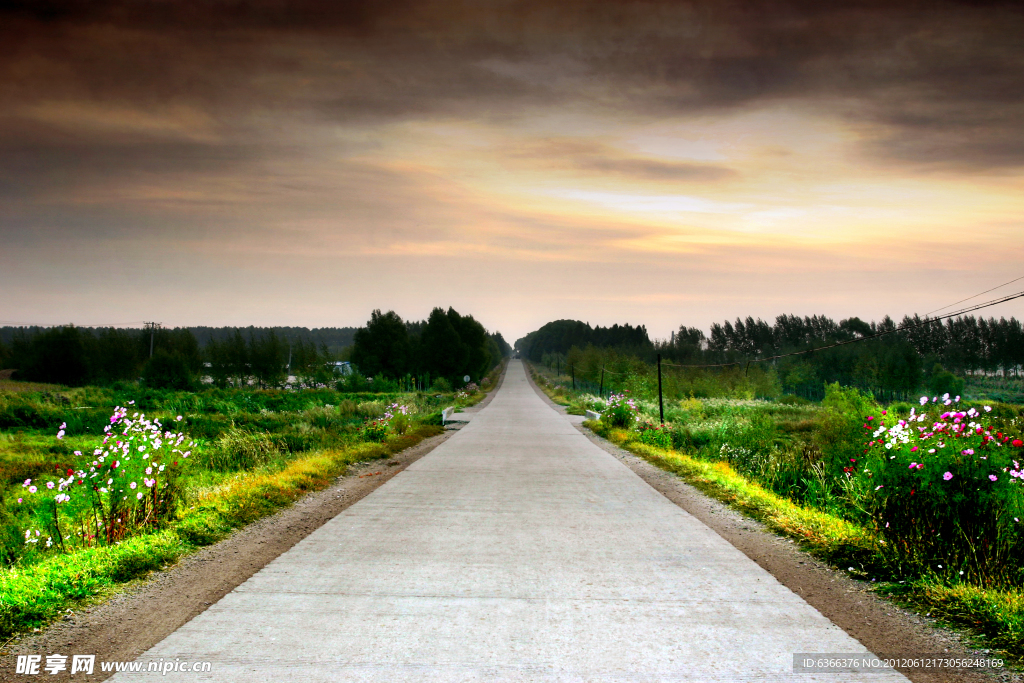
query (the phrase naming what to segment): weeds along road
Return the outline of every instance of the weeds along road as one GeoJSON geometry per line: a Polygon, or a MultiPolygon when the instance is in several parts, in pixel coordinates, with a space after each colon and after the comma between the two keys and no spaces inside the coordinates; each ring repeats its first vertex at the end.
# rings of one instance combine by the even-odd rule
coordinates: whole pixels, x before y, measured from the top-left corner
{"type": "Polygon", "coordinates": [[[459,433],[313,533],[150,650],[139,661],[211,662],[209,673],[116,674],[111,681],[464,681],[906,681],[898,674],[792,674],[794,653],[864,653],[866,649],[714,532],[653,489],[619,461],[590,441],[532,391],[520,361],[512,361],[499,393],[459,433]]]}

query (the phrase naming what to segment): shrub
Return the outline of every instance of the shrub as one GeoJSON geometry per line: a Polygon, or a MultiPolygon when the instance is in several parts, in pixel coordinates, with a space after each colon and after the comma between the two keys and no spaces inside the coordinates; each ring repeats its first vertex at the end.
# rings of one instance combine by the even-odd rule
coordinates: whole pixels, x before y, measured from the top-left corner
{"type": "Polygon", "coordinates": [[[663,425],[646,422],[641,422],[638,428],[638,437],[641,442],[647,445],[667,450],[671,449],[673,444],[673,438],[670,429],[663,425]]]}
{"type": "MultiPolygon", "coordinates": [[[[195,443],[182,433],[169,431],[159,420],[151,420],[137,411],[129,417],[127,408],[118,407],[105,428],[102,442],[88,455],[75,451],[75,464],[55,478],[25,479],[19,504],[29,509],[31,521],[24,532],[25,543],[40,549],[59,548],[66,551],[71,546],[87,547],[103,543],[111,544],[136,531],[163,523],[175,513],[180,492],[177,483],[178,476],[195,443]]],[[[66,424],[62,424],[56,438],[64,438],[66,424]]]]}
{"type": "Polygon", "coordinates": [[[863,427],[864,416],[877,414],[880,410],[872,397],[852,387],[842,387],[837,383],[827,386],[823,404],[824,410],[814,437],[814,443],[822,453],[826,470],[830,475],[839,476],[851,463],[851,459],[855,460],[860,457],[864,449],[863,427]]]}
{"type": "Polygon", "coordinates": [[[928,384],[928,388],[931,393],[936,396],[945,394],[958,395],[962,394],[964,389],[965,383],[964,379],[960,378],[948,371],[937,365],[933,372],[928,384]]]}
{"type": "Polygon", "coordinates": [[[866,492],[865,502],[889,551],[900,563],[910,563],[925,571],[958,579],[963,575],[985,586],[1019,584],[1019,558],[1024,548],[1024,529],[1019,519],[1024,516],[1023,442],[995,430],[985,421],[986,412],[971,408],[963,412],[947,397],[944,402],[922,400],[922,413],[911,412],[907,419],[886,419],[886,413],[865,416],[863,426],[866,443],[863,460],[849,468],[866,492]]]}
{"type": "Polygon", "coordinates": [[[621,428],[631,428],[639,418],[639,409],[635,401],[624,394],[613,394],[607,399],[606,406],[601,419],[612,427],[621,428]]]}
{"type": "Polygon", "coordinates": [[[273,436],[266,432],[253,432],[233,426],[223,433],[205,453],[203,460],[210,469],[221,471],[229,471],[248,470],[268,464],[280,451],[279,445],[273,436]]]}

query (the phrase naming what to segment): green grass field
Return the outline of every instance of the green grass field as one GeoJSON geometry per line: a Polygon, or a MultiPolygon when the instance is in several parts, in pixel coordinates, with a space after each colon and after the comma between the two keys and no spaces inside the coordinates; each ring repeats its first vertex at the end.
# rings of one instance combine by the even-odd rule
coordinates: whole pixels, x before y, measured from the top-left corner
{"type": "MultiPolygon", "coordinates": [[[[901,460],[865,424],[907,422],[913,406],[896,404],[883,407],[856,391],[834,388],[823,404],[791,399],[761,400],[746,398],[671,398],[665,404],[665,428],[660,425],[656,395],[636,396],[627,424],[613,425],[609,419],[585,421],[589,429],[763,523],[778,533],[798,540],[810,553],[845,570],[895,600],[965,628],[988,647],[1002,651],[1019,665],[1024,659],[1024,585],[1021,523],[1024,487],[1009,473],[1020,470],[1021,406],[978,402],[977,416],[993,434],[984,451],[972,441],[985,465],[1001,457],[1007,467],[987,469],[951,497],[941,498],[944,469],[953,481],[968,479],[970,464],[979,460],[962,455],[960,446],[906,452],[914,461],[925,461],[939,483],[929,482],[901,460]],[[876,449],[899,463],[885,479],[862,464],[876,449]],[[910,490],[898,488],[905,476],[912,476],[910,490]],[[908,509],[908,514],[897,518],[892,508],[908,509]],[[941,507],[943,515],[932,512],[931,507],[941,507]]],[[[534,367],[536,381],[551,398],[578,415],[589,409],[611,415],[611,402],[573,388],[545,368],[534,367]]],[[[953,406],[937,408],[931,403],[917,408],[931,411],[936,421],[953,406]]]]}
{"type": "MultiPolygon", "coordinates": [[[[442,431],[439,412],[447,406],[468,406],[482,399],[485,393],[342,393],[327,389],[301,391],[230,389],[209,389],[198,393],[145,390],[137,388],[112,389],[36,386],[28,391],[0,391],[0,494],[4,503],[0,517],[0,638],[44,625],[72,606],[100,599],[130,581],[172,563],[192,550],[215,542],[233,530],[283,508],[308,492],[324,488],[355,463],[387,457],[442,431]],[[162,495],[175,497],[173,506],[139,518],[134,526],[119,525],[117,539],[98,533],[70,533],[73,529],[103,527],[94,517],[104,512],[104,496],[83,486],[81,497],[95,496],[96,503],[79,509],[53,502],[53,492],[42,482],[55,481],[70,468],[86,471],[89,455],[100,444],[114,408],[135,401],[130,409],[197,439],[189,461],[173,461],[181,468],[162,495]],[[26,539],[27,530],[42,530],[38,540],[26,539]],[[35,494],[29,494],[25,480],[40,484],[35,494]],[[49,510],[56,510],[56,526],[50,523],[49,510]],[[66,425],[61,439],[56,435],[61,424],[66,425]]],[[[489,379],[492,387],[500,374],[500,366],[489,379]]]]}

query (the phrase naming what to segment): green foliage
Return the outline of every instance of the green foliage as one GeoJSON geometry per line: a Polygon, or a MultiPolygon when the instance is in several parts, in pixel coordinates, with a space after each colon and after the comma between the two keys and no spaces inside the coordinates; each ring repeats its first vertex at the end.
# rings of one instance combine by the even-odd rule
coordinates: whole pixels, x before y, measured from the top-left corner
{"type": "MultiPolygon", "coordinates": [[[[0,561],[6,569],[0,569],[0,637],[46,622],[75,601],[88,599],[171,561],[190,548],[215,542],[232,529],[288,505],[304,492],[329,485],[353,461],[384,457],[439,431],[439,410],[452,400],[421,394],[340,393],[323,388],[299,391],[207,388],[197,393],[124,385],[53,392],[0,393],[0,418],[21,432],[0,434],[0,561]],[[151,421],[204,438],[204,447],[165,461],[162,473],[134,442],[126,455],[94,454],[113,406],[126,404],[137,399],[127,420],[140,425],[151,421]],[[388,425],[376,442],[367,442],[363,424],[375,421],[388,425]],[[92,534],[95,516],[114,528],[110,534],[92,534]],[[61,490],[59,482],[68,480],[70,467],[75,483],[61,490]],[[61,440],[52,431],[63,422],[67,426],[61,440]],[[70,501],[55,502],[55,494],[71,493],[70,501]],[[93,460],[102,466],[94,479],[93,460]],[[25,479],[38,489],[30,495],[25,479]],[[26,543],[25,532],[36,541],[26,543]]],[[[117,423],[118,439],[124,440],[124,424],[117,423]]]]}
{"type": "Polygon", "coordinates": [[[944,394],[948,394],[952,396],[958,396],[962,394],[964,390],[965,383],[964,379],[958,377],[952,373],[943,369],[941,365],[936,364],[928,382],[928,388],[933,395],[939,396],[944,394]]]}
{"type": "Polygon", "coordinates": [[[559,320],[548,323],[537,330],[516,341],[515,347],[524,357],[534,362],[540,362],[545,354],[567,354],[572,347],[583,348],[589,345],[596,348],[609,349],[613,348],[623,352],[641,352],[653,348],[645,326],[617,325],[606,328],[598,326],[592,328],[588,323],[572,320],[559,320]]]}
{"type": "Polygon", "coordinates": [[[829,475],[836,476],[854,464],[864,451],[864,434],[863,425],[866,417],[880,414],[881,410],[871,397],[858,389],[832,384],[827,387],[825,399],[822,403],[824,410],[814,434],[813,443],[822,454],[824,467],[829,475]]]}
{"type": "Polygon", "coordinates": [[[405,374],[409,369],[411,352],[409,336],[405,323],[393,310],[384,314],[378,309],[372,312],[370,321],[355,333],[351,360],[358,368],[360,373],[366,376],[382,374],[391,377],[397,377],[405,374]]]}
{"type": "MultiPolygon", "coordinates": [[[[375,309],[367,326],[357,331],[351,357],[361,376],[376,376],[373,383],[380,384],[377,377],[387,382],[395,382],[395,387],[415,382],[418,387],[430,386],[430,377],[444,379],[450,387],[463,385],[463,376],[470,375],[470,382],[477,382],[499,363],[508,347],[499,333],[490,336],[482,325],[469,315],[461,315],[453,309],[434,308],[427,320],[419,323],[405,322],[392,310],[385,314],[375,309]]],[[[359,379],[345,378],[345,388],[352,389],[359,379]]]]}
{"type": "Polygon", "coordinates": [[[221,434],[201,456],[199,462],[207,468],[219,471],[229,471],[250,470],[265,466],[281,453],[279,442],[270,433],[240,428],[233,426],[221,434]]]}
{"type": "Polygon", "coordinates": [[[170,353],[162,349],[156,352],[145,364],[142,375],[142,379],[147,386],[159,389],[181,390],[188,390],[194,386],[194,380],[185,359],[178,353],[170,353]]]}
{"type": "Polygon", "coordinates": [[[639,418],[639,409],[635,400],[628,397],[623,394],[614,394],[608,398],[601,419],[610,426],[616,428],[629,428],[633,426],[639,418]]]}
{"type": "Polygon", "coordinates": [[[1020,442],[990,426],[985,412],[937,402],[923,406],[921,415],[911,411],[904,420],[885,414],[867,417],[862,438],[869,445],[854,471],[851,485],[861,484],[863,501],[887,547],[899,562],[957,581],[964,576],[973,583],[985,586],[1024,585],[1024,569],[1018,559],[1024,555],[1024,527],[1019,520],[1024,514],[1024,473],[1020,472],[1024,454],[1020,442]]]}

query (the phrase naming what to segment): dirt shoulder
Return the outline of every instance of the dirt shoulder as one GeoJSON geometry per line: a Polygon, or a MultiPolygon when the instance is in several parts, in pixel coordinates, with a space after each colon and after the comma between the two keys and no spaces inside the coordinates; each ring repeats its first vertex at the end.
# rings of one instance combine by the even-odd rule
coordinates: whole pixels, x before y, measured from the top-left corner
{"type": "MultiPolygon", "coordinates": [[[[14,674],[17,654],[38,654],[44,657],[48,654],[72,654],[96,655],[96,661],[132,661],[240,585],[265,566],[317,529],[451,437],[463,424],[457,423],[442,434],[427,439],[385,460],[377,460],[352,467],[329,488],[307,495],[290,507],[235,532],[225,539],[184,558],[175,565],[133,584],[102,603],[71,614],[37,634],[29,634],[7,644],[0,654],[0,681],[27,681],[32,677],[14,674]]],[[[482,402],[463,411],[471,415],[487,405],[500,388],[504,376],[482,402]]],[[[43,674],[48,681],[74,680],[66,672],[56,675],[43,674]]],[[[102,681],[111,674],[100,674],[97,663],[95,674],[84,678],[90,681],[102,681]]]]}
{"type": "MultiPolygon", "coordinates": [[[[914,612],[903,609],[871,592],[869,585],[851,578],[846,572],[832,568],[803,551],[792,541],[773,533],[758,522],[705,495],[679,478],[620,448],[582,427],[580,417],[575,426],[594,443],[618,459],[651,486],[681,508],[709,527],[872,652],[881,655],[940,655],[953,658],[979,657],[984,655],[969,647],[959,635],[914,612]]],[[[1007,672],[992,674],[966,671],[933,673],[901,670],[913,683],[965,683],[1024,682],[1024,676],[1007,672]]],[[[534,382],[527,371],[533,389],[553,408],[564,414],[566,409],[552,401],[534,382]]]]}

